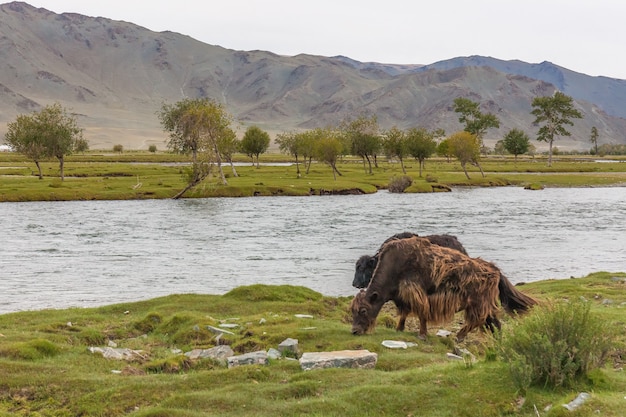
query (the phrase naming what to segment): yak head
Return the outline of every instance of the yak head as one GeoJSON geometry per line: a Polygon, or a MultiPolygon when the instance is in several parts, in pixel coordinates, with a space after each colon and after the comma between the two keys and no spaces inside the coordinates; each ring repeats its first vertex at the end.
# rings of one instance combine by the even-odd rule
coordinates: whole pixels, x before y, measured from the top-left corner
{"type": "Polygon", "coordinates": [[[377,293],[373,293],[368,296],[364,290],[361,290],[354,298],[351,303],[350,308],[353,320],[352,325],[352,334],[359,335],[371,332],[373,330],[376,320],[376,313],[373,308],[372,303],[376,299],[378,295],[377,293]]]}
{"type": "Polygon", "coordinates": [[[366,288],[369,284],[372,278],[373,273],[378,261],[377,256],[372,257],[368,255],[363,255],[356,261],[354,278],[352,286],[356,288],[366,288]]]}

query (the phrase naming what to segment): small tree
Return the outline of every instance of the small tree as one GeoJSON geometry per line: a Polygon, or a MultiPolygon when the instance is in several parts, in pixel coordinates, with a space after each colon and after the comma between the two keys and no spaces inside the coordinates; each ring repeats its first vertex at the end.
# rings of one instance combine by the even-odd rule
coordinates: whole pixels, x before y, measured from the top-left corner
{"type": "Polygon", "coordinates": [[[153,144],[149,146],[148,151],[151,153],[156,153],[157,151],[157,146],[153,144]]]}
{"type": "Polygon", "coordinates": [[[573,99],[565,94],[557,91],[553,96],[537,97],[533,99],[532,103],[533,111],[530,113],[536,117],[534,124],[537,125],[544,124],[540,128],[538,133],[537,140],[549,143],[549,153],[548,166],[552,166],[553,143],[557,136],[571,136],[571,132],[567,131],[564,125],[573,125],[572,118],[582,118],[582,114],[578,110],[574,108],[573,99]]]}
{"type": "Polygon", "coordinates": [[[405,132],[394,126],[383,134],[382,146],[388,158],[397,157],[400,162],[403,173],[406,174],[406,169],[403,162],[405,157],[409,154],[408,152],[405,132]]]}
{"type": "Polygon", "coordinates": [[[598,131],[595,125],[591,129],[590,141],[594,146],[595,152],[594,150],[594,155],[597,155],[598,153],[598,131]]]}
{"type": "Polygon", "coordinates": [[[173,197],[175,199],[179,198],[188,190],[198,184],[210,174],[213,164],[217,163],[222,185],[228,185],[222,169],[221,153],[219,148],[222,140],[225,136],[229,136],[233,132],[230,128],[231,116],[224,110],[222,105],[208,98],[201,99],[184,99],[173,104],[164,104],[157,114],[164,130],[168,132],[170,136],[167,146],[174,151],[192,155],[192,166],[186,176],[187,186],[173,197]]]}
{"type": "Polygon", "coordinates": [[[70,155],[75,149],[77,141],[82,139],[83,128],[79,128],[75,117],[70,114],[58,103],[44,107],[41,111],[34,113],[30,116],[21,116],[13,123],[9,123],[5,140],[18,151],[25,154],[34,160],[39,170],[39,178],[43,179],[39,160],[48,157],[55,157],[59,160],[60,174],[61,180],[64,180],[64,159],[66,155],[70,155]]]}
{"type": "Polygon", "coordinates": [[[422,177],[422,170],[425,164],[425,159],[430,157],[435,151],[437,147],[437,143],[434,139],[432,134],[423,128],[410,128],[406,134],[406,146],[409,154],[419,161],[419,176],[422,177]]]}
{"type": "Polygon", "coordinates": [[[278,145],[281,152],[282,153],[293,156],[295,158],[296,166],[296,170],[297,178],[300,178],[301,175],[299,165],[299,156],[301,155],[296,138],[296,133],[292,132],[285,132],[277,134],[275,141],[278,145]]]}
{"type": "Polygon", "coordinates": [[[354,120],[347,120],[342,122],[341,129],[347,140],[350,144],[350,152],[354,155],[358,156],[362,158],[364,167],[369,174],[373,174],[372,167],[372,160],[376,161],[376,154],[380,151],[382,142],[379,136],[379,128],[376,116],[367,117],[362,115],[354,120]],[[367,160],[369,171],[365,166],[367,160]]]}
{"type": "Polygon", "coordinates": [[[518,155],[528,152],[530,144],[529,136],[524,132],[518,129],[511,129],[505,136],[503,142],[503,146],[509,153],[513,154],[516,161],[518,155]]]}
{"type": "Polygon", "coordinates": [[[234,177],[238,177],[238,174],[235,168],[233,160],[233,154],[239,150],[240,146],[240,141],[237,137],[236,133],[230,128],[225,128],[223,134],[218,138],[217,145],[219,151],[222,158],[230,164],[232,172],[234,177]]]}
{"type": "Polygon", "coordinates": [[[451,150],[450,145],[450,141],[448,138],[444,138],[437,146],[436,151],[439,156],[444,156],[447,160],[447,162],[451,162],[451,158],[454,156],[451,150]]]}
{"type": "Polygon", "coordinates": [[[320,137],[316,143],[316,156],[319,161],[326,163],[332,168],[334,180],[336,181],[337,175],[342,176],[341,172],[337,169],[336,165],[338,158],[342,151],[343,145],[335,133],[329,130],[325,130],[322,132],[318,132],[319,137],[320,137]]]}
{"type": "Polygon", "coordinates": [[[500,124],[499,120],[493,113],[482,113],[479,108],[479,103],[478,103],[466,98],[460,97],[454,100],[454,111],[460,114],[459,118],[459,122],[464,124],[465,126],[464,130],[476,136],[479,141],[481,150],[485,149],[483,141],[484,136],[487,130],[491,128],[499,128],[500,124]]]}
{"type": "Polygon", "coordinates": [[[123,149],[124,149],[123,145],[119,144],[113,146],[113,152],[120,153],[120,154],[123,153],[123,149]]]}
{"type": "Polygon", "coordinates": [[[268,133],[256,126],[250,126],[246,131],[240,143],[240,147],[242,152],[251,157],[254,165],[254,158],[256,155],[256,167],[259,168],[259,155],[267,151],[270,143],[270,138],[268,133]]]}
{"type": "Polygon", "coordinates": [[[466,168],[466,164],[469,163],[474,166],[478,167],[483,177],[485,176],[479,162],[480,160],[480,142],[476,136],[466,131],[462,131],[454,134],[449,138],[450,150],[453,155],[458,159],[467,178],[470,179],[466,168]]]}
{"type": "Polygon", "coordinates": [[[84,154],[85,152],[89,150],[89,144],[87,140],[81,137],[77,139],[75,143],[75,147],[74,151],[77,152],[84,154]]]}
{"type": "Polygon", "coordinates": [[[7,131],[5,135],[5,141],[17,152],[26,156],[34,161],[38,171],[39,179],[43,179],[42,170],[39,162],[47,157],[47,152],[44,139],[40,133],[36,122],[33,116],[19,115],[15,122],[7,123],[7,131]]]}

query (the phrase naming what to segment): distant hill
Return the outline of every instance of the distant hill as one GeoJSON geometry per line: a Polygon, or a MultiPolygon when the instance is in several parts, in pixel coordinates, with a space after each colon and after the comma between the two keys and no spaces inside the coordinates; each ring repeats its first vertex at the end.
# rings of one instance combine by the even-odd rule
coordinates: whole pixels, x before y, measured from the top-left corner
{"type": "Polygon", "coordinates": [[[558,89],[573,97],[586,118],[575,122],[572,138],[559,139],[558,147],[590,149],[589,136],[592,126],[599,128],[599,143],[626,143],[626,81],[580,74],[547,62],[536,64],[482,57],[461,57],[426,65],[402,65],[359,62],[346,57],[329,57],[306,55],[287,57],[264,51],[237,51],[203,43],[184,35],[171,32],[154,32],[131,23],[70,13],[58,14],[20,2],[0,4],[0,135],[4,135],[6,124],[22,113],[28,113],[57,101],[77,115],[92,148],[110,148],[115,144],[144,149],[153,143],[163,150],[166,138],[155,114],[164,102],[172,103],[184,97],[210,97],[221,102],[237,121],[240,133],[249,125],[255,124],[271,133],[333,125],[348,117],[363,113],[377,115],[381,127],[413,127],[442,128],[451,133],[462,128],[451,106],[456,97],[466,97],[481,103],[483,110],[495,113],[500,119],[502,128],[488,132],[487,143],[493,143],[511,128],[521,128],[534,138],[537,128],[532,126],[531,101],[536,96],[549,95],[558,89]]]}

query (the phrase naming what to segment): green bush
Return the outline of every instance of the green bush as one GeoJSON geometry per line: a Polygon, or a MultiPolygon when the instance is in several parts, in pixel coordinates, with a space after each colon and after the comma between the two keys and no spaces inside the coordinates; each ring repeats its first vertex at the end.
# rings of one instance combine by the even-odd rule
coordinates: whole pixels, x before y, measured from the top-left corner
{"type": "Polygon", "coordinates": [[[156,153],[157,149],[157,146],[155,145],[150,145],[148,149],[150,153],[156,153]]]}
{"type": "Polygon", "coordinates": [[[612,337],[609,333],[607,323],[592,315],[590,311],[590,303],[578,301],[554,303],[535,308],[528,316],[513,323],[512,327],[499,335],[497,343],[498,350],[504,361],[508,362],[512,378],[519,389],[523,391],[531,385],[542,385],[546,387],[568,387],[579,378],[586,376],[589,372],[602,366],[607,358],[612,342],[612,337]]]}

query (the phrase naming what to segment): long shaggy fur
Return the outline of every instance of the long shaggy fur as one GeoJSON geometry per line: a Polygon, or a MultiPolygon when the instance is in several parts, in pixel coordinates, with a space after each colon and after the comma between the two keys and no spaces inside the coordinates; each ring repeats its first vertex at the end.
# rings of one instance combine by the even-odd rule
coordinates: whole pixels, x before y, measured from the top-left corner
{"type": "Polygon", "coordinates": [[[366,291],[361,291],[353,301],[351,307],[353,315],[353,332],[358,334],[370,331],[383,304],[392,299],[400,309],[402,328],[407,315],[413,313],[420,319],[420,336],[425,337],[427,333],[427,323],[448,323],[458,311],[464,311],[465,315],[464,325],[457,335],[457,339],[463,339],[469,331],[482,326],[499,327],[500,323],[497,317],[499,309],[498,298],[507,312],[524,312],[536,303],[533,299],[516,290],[496,266],[479,258],[471,258],[455,250],[431,244],[426,238],[412,237],[388,242],[381,248],[378,264],[374,272],[371,282],[366,291]]]}

